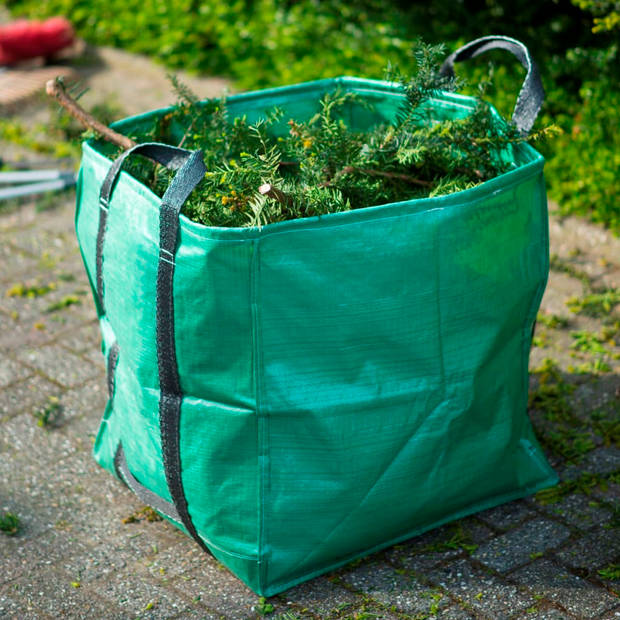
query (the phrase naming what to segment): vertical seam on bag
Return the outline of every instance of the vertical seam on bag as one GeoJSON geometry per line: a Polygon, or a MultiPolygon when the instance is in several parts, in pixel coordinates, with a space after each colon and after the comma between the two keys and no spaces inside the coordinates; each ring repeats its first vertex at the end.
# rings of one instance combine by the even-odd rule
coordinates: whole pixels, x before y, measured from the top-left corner
{"type": "Polygon", "coordinates": [[[267,442],[265,440],[267,429],[267,420],[262,411],[262,367],[261,344],[259,322],[258,293],[260,266],[260,248],[259,239],[252,239],[252,249],[253,247],[250,277],[250,299],[252,318],[252,351],[257,427],[258,492],[258,568],[259,590],[263,590],[267,582],[267,563],[264,558],[265,550],[265,530],[266,524],[265,511],[266,477],[267,479],[266,465],[268,458],[266,451],[267,442]]]}
{"type": "Polygon", "coordinates": [[[441,303],[440,298],[440,262],[439,239],[439,227],[436,225],[434,246],[435,254],[436,275],[435,282],[436,309],[437,315],[438,337],[438,349],[440,361],[441,381],[441,390],[442,392],[440,402],[444,402],[446,398],[446,389],[445,366],[443,344],[441,303]]]}

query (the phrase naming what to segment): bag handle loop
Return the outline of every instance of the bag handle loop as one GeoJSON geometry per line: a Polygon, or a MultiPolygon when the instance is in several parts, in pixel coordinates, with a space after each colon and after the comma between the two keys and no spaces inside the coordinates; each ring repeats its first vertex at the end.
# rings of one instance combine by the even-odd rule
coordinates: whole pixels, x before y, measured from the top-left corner
{"type": "Polygon", "coordinates": [[[454,63],[470,59],[490,50],[497,49],[503,49],[513,54],[527,71],[526,76],[516,102],[512,118],[513,121],[522,135],[527,135],[530,131],[541,108],[545,95],[539,71],[527,47],[518,40],[506,36],[496,35],[491,35],[476,39],[466,44],[448,56],[440,68],[440,75],[447,76],[454,76],[454,63]]]}
{"type": "Polygon", "coordinates": [[[160,143],[141,143],[125,151],[113,162],[101,186],[99,202],[100,208],[96,247],[96,285],[98,306],[100,315],[104,313],[103,283],[103,248],[109,207],[112,194],[120,175],[124,163],[131,154],[139,154],[149,158],[177,172],[162,198],[162,202],[171,206],[178,212],[191,192],[203,177],[206,171],[201,151],[191,151],[160,143]]]}
{"type": "MultiPolygon", "coordinates": [[[[158,143],[144,143],[127,150],[114,161],[102,185],[100,196],[100,210],[97,243],[97,291],[100,313],[104,314],[103,295],[103,245],[111,194],[118,180],[124,162],[131,153],[140,153],[173,170],[177,170],[162,198],[159,211],[159,252],[156,288],[156,337],[158,372],[160,396],[159,403],[159,420],[163,466],[167,485],[172,502],[158,503],[152,494],[147,497],[156,509],[180,522],[201,547],[208,550],[193,523],[189,511],[181,474],[180,425],[181,406],[183,398],[176,354],[174,310],[174,276],[179,227],[179,214],[184,203],[206,172],[202,150],[191,151],[158,143]]],[[[140,495],[141,487],[129,473],[122,451],[117,454],[117,465],[124,480],[140,495]]]]}

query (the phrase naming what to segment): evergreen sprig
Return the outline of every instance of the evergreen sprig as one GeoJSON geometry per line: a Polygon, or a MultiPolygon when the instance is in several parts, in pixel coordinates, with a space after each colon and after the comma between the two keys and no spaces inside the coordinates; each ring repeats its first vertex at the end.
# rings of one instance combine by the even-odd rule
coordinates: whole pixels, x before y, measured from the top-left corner
{"type": "MultiPolygon", "coordinates": [[[[307,121],[291,119],[284,125],[285,112],[275,107],[256,123],[250,123],[245,116],[229,118],[225,99],[201,101],[172,75],[171,80],[178,102],[171,112],[159,118],[151,129],[133,137],[138,142],[155,140],[203,151],[208,172],[182,209],[187,217],[204,225],[226,227],[259,226],[281,221],[454,192],[467,189],[516,167],[511,147],[525,140],[534,140],[553,135],[556,129],[550,126],[524,139],[513,124],[500,120],[483,100],[484,86],[472,112],[461,119],[433,119],[430,100],[446,91],[455,91],[462,85],[456,78],[439,75],[444,48],[418,43],[413,50],[418,69],[414,76],[405,76],[389,67],[389,77],[401,85],[404,95],[403,103],[392,124],[381,123],[364,132],[352,129],[344,120],[346,112],[356,106],[369,107],[360,95],[338,90],[324,94],[319,101],[319,111],[307,121]]],[[[131,163],[130,172],[161,195],[170,182],[171,172],[142,158],[131,163]]]]}

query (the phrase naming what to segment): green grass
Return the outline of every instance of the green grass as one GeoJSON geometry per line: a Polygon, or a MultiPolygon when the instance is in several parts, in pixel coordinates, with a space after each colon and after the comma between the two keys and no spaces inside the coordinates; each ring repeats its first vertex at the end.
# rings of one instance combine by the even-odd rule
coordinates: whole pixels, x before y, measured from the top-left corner
{"type": "Polygon", "coordinates": [[[20,528],[20,521],[18,516],[10,512],[5,512],[0,518],[0,531],[9,536],[13,536],[17,534],[20,528]]]}

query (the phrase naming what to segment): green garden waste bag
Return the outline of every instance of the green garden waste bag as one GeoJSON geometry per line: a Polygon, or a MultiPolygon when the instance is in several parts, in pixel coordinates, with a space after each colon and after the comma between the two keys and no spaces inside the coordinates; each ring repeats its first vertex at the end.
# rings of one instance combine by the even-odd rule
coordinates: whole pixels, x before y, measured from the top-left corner
{"type": "MultiPolygon", "coordinates": [[[[202,154],[160,144],[141,144],[112,162],[87,140],[78,185],[76,229],[97,307],[108,371],[109,399],[94,446],[95,459],[130,487],[143,500],[192,537],[258,594],[272,595],[362,556],[463,516],[533,493],[558,481],[536,441],[527,415],[528,359],[534,322],[548,276],[548,221],[542,157],[525,143],[513,149],[514,169],[466,191],[273,224],[258,228],[209,228],[179,215],[182,204],[205,172],[202,154]],[[133,151],[178,171],[162,199],[121,169],[133,151]]],[[[310,118],[321,95],[337,87],[358,94],[373,105],[372,110],[351,107],[350,125],[361,130],[394,117],[404,96],[397,84],[345,77],[232,96],[227,101],[231,117],[244,114],[253,122],[276,104],[291,118],[310,118]]],[[[496,46],[511,50],[529,70],[513,119],[524,132],[530,129],[543,97],[536,69],[522,44],[503,37],[484,37],[449,56],[443,71],[451,71],[453,63],[496,46]]],[[[474,99],[442,92],[430,101],[435,118],[454,118],[470,113],[474,99]]],[[[120,121],[115,127],[130,135],[166,109],[120,121]]]]}

